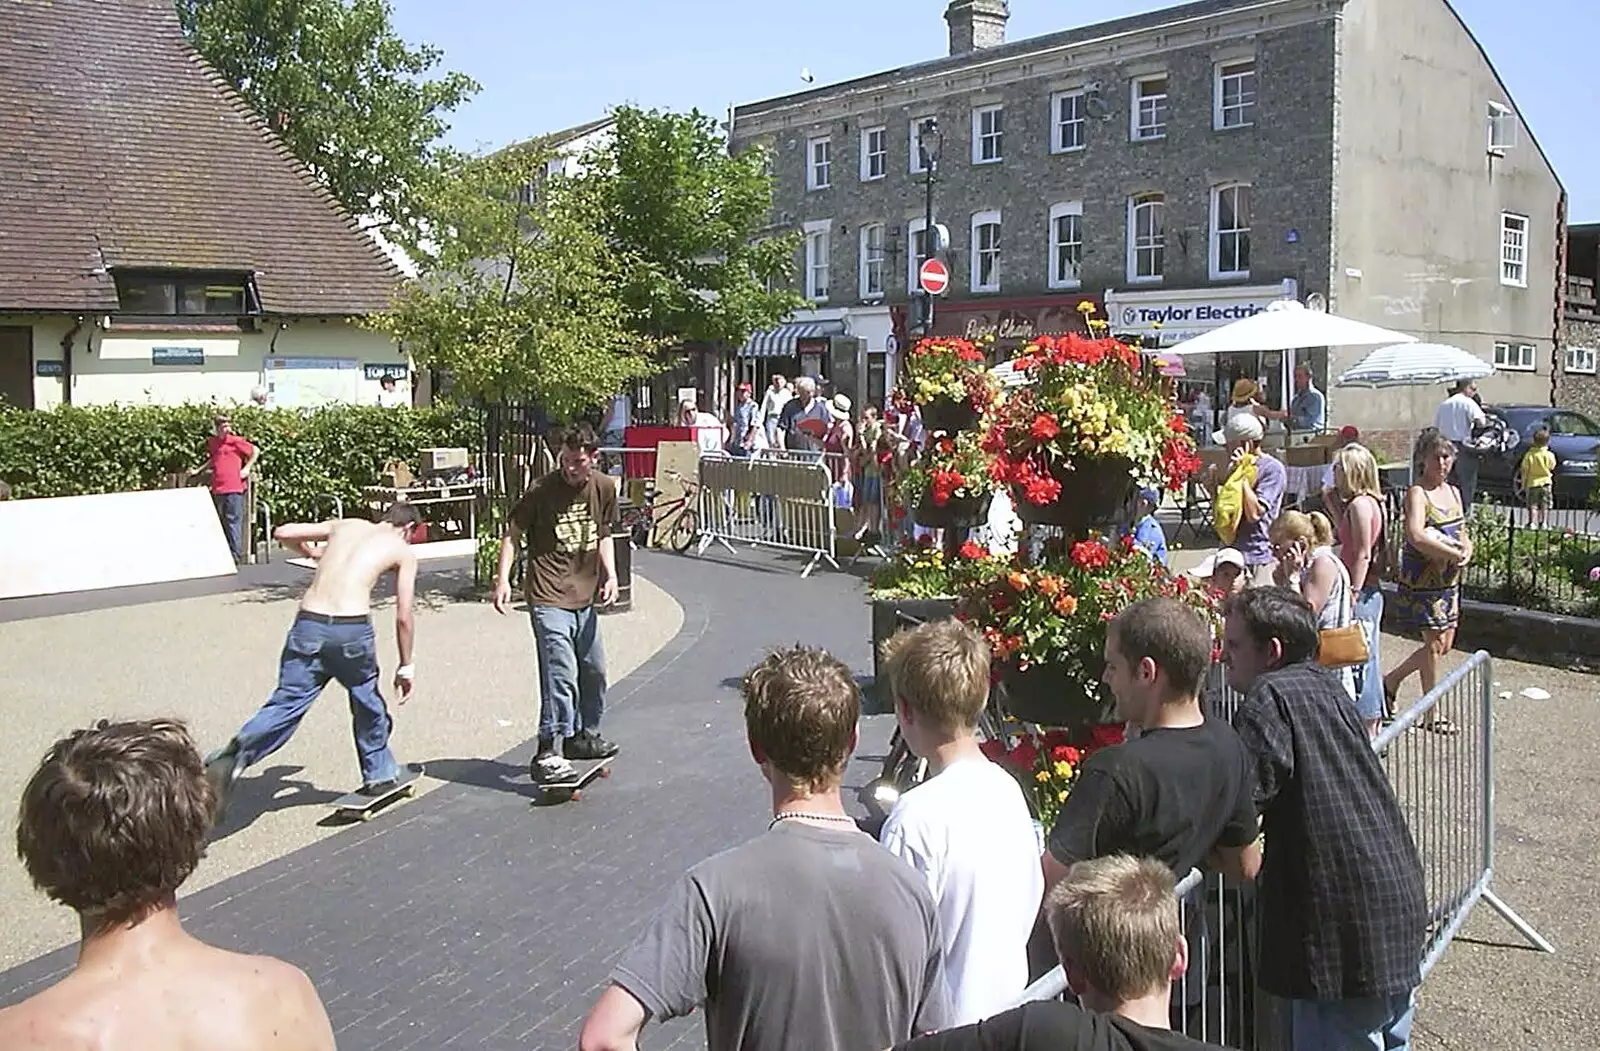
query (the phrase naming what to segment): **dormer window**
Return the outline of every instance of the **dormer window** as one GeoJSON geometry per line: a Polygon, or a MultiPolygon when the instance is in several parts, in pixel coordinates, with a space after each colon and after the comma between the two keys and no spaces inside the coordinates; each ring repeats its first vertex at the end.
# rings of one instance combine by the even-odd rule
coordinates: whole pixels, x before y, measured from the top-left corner
{"type": "Polygon", "coordinates": [[[190,316],[235,317],[259,313],[261,308],[251,278],[248,274],[207,272],[127,272],[115,274],[120,314],[153,317],[190,316]]]}

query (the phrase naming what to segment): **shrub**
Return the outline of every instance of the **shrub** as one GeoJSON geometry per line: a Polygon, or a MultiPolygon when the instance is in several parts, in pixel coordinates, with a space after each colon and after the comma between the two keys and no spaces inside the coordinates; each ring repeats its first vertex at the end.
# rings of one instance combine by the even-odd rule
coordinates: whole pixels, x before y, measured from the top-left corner
{"type": "MultiPolygon", "coordinates": [[[[329,497],[340,497],[350,514],[364,486],[375,484],[387,459],[414,460],[418,449],[437,446],[479,447],[479,414],[463,408],[397,409],[357,406],[334,406],[305,411],[248,407],[229,409],[235,430],[262,448],[256,471],[257,492],[271,507],[275,521],[317,518],[331,513],[329,497]]],[[[16,498],[67,496],[161,488],[172,473],[203,465],[215,410],[209,405],[60,407],[46,412],[0,407],[0,477],[12,485],[16,498]]]]}

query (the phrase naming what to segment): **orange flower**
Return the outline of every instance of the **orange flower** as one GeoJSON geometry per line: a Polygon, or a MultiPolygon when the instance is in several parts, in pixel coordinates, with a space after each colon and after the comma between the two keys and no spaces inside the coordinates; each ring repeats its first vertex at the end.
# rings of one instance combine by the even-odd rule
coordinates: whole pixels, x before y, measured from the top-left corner
{"type": "Polygon", "coordinates": [[[1042,574],[1037,583],[1037,589],[1043,594],[1050,597],[1056,596],[1062,592],[1064,585],[1060,577],[1048,574],[1042,574]]]}
{"type": "Polygon", "coordinates": [[[1069,594],[1063,594],[1056,601],[1054,605],[1057,612],[1065,616],[1071,616],[1076,612],[1079,603],[1076,596],[1069,594]]]}
{"type": "Polygon", "coordinates": [[[1027,575],[1023,573],[1014,571],[1008,574],[1007,581],[1013,590],[1020,592],[1025,591],[1029,587],[1030,581],[1027,575]]]}

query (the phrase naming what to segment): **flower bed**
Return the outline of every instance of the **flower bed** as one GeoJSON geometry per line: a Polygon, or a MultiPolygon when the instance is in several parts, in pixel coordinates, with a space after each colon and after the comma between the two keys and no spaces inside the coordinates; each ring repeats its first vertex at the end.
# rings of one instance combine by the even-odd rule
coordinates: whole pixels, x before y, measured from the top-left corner
{"type": "Polygon", "coordinates": [[[994,740],[984,742],[981,748],[986,756],[1000,765],[1017,778],[1035,818],[1048,830],[1075,786],[1083,763],[1094,751],[1123,742],[1125,730],[1119,725],[1104,725],[1076,732],[1060,730],[1021,734],[1004,741],[994,740]]]}

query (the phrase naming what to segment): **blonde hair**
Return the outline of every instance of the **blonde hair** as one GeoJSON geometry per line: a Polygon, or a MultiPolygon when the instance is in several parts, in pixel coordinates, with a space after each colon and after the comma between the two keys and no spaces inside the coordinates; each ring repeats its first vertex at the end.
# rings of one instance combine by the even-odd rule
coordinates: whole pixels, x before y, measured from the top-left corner
{"type": "Polygon", "coordinates": [[[1180,920],[1173,873],[1160,861],[1117,854],[1074,864],[1047,897],[1045,908],[1047,920],[1060,960],[1073,962],[1094,989],[1121,1004],[1166,990],[1176,962],[1180,920]]]}
{"type": "Polygon", "coordinates": [[[956,731],[973,728],[986,705],[990,688],[991,648],[981,633],[969,625],[953,618],[924,623],[899,632],[882,644],[881,659],[896,697],[920,718],[926,718],[945,730],[956,731]]]}
{"type": "Polygon", "coordinates": [[[1281,514],[1273,524],[1269,532],[1270,537],[1274,542],[1305,541],[1316,547],[1330,546],[1335,538],[1331,522],[1326,515],[1318,511],[1307,513],[1291,510],[1281,514]]]}
{"type": "Polygon", "coordinates": [[[1370,495],[1381,502],[1383,498],[1376,460],[1370,450],[1358,443],[1351,443],[1335,451],[1332,458],[1335,469],[1335,481],[1340,497],[1347,501],[1358,495],[1370,495]]]}

